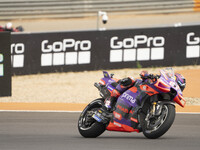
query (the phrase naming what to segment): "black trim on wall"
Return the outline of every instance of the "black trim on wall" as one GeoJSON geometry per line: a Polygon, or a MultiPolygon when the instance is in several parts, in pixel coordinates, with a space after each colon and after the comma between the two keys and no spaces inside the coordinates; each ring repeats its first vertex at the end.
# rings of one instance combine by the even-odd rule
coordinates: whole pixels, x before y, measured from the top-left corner
{"type": "Polygon", "coordinates": [[[172,66],[197,65],[199,64],[200,50],[200,26],[186,26],[182,27],[151,28],[143,29],[129,29],[119,30],[97,31],[67,32],[37,33],[11,34],[11,44],[12,57],[12,67],[13,65],[12,73],[18,75],[42,73],[59,72],[78,71],[91,70],[108,69],[131,68],[136,68],[139,64],[143,67],[164,66],[172,66]]]}
{"type": "Polygon", "coordinates": [[[10,47],[10,33],[8,32],[0,32],[0,97],[5,96],[11,96],[11,66],[10,47]]]}

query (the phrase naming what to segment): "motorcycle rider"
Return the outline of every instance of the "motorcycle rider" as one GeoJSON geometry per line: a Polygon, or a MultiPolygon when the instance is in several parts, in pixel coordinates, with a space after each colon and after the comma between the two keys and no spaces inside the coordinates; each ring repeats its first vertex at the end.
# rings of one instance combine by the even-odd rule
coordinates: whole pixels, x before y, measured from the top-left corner
{"type": "Polygon", "coordinates": [[[175,73],[175,79],[181,90],[183,93],[183,91],[185,88],[186,84],[186,80],[183,75],[179,74],[180,73],[175,73]]]}
{"type": "MultiPolygon", "coordinates": [[[[105,104],[106,110],[103,111],[110,113],[111,112],[112,112],[117,101],[117,98],[124,92],[131,87],[134,86],[134,85],[136,81],[133,77],[128,77],[123,79],[122,79],[118,81],[118,84],[114,90],[112,90],[111,95],[112,96],[108,97],[105,104]]],[[[181,90],[182,91],[184,90],[186,85],[186,81],[183,75],[179,74],[180,73],[175,73],[175,79],[181,90]]],[[[148,72],[147,71],[143,71],[140,73],[140,77],[141,77],[143,82],[146,81],[144,82],[152,83],[156,80],[154,79],[149,77],[153,76],[153,74],[148,74],[148,72]]]]}

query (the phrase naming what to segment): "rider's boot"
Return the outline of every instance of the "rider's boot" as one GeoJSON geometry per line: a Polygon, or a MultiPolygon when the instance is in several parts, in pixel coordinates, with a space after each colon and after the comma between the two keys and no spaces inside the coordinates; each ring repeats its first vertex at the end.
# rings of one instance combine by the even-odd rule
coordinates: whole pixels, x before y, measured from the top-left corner
{"type": "Polygon", "coordinates": [[[112,113],[114,110],[115,109],[114,106],[116,102],[117,98],[115,97],[110,97],[106,99],[105,102],[105,106],[104,106],[101,108],[97,110],[96,114],[99,114],[97,115],[100,119],[101,118],[102,121],[100,122],[107,123],[112,117],[112,113]]]}
{"type": "Polygon", "coordinates": [[[114,107],[116,103],[117,99],[117,97],[111,96],[105,100],[105,105],[106,111],[108,111],[110,113],[114,111],[115,107],[114,107]]]}
{"type": "Polygon", "coordinates": [[[114,107],[116,103],[117,99],[120,95],[120,93],[115,89],[111,92],[111,96],[107,98],[106,97],[105,104],[102,108],[101,108],[96,111],[96,115],[100,117],[102,119],[99,119],[103,121],[101,122],[106,122],[106,120],[110,120],[112,117],[112,112],[114,111],[115,107],[114,107]]]}

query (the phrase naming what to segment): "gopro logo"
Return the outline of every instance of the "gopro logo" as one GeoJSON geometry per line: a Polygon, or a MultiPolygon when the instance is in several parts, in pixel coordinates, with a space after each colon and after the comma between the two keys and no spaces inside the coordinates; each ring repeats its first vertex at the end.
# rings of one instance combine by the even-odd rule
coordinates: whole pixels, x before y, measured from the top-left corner
{"type": "Polygon", "coordinates": [[[63,41],[56,41],[51,44],[50,44],[48,40],[43,40],[41,44],[41,49],[42,53],[41,58],[41,66],[49,66],[66,65],[85,64],[89,64],[91,61],[91,51],[90,53],[91,47],[91,41],[87,40],[77,41],[73,39],[63,39],[63,41]]]}
{"type": "Polygon", "coordinates": [[[24,59],[25,45],[22,43],[14,43],[12,44],[11,45],[11,64],[13,68],[20,68],[24,67],[24,59]]]}
{"type": "Polygon", "coordinates": [[[118,39],[120,38],[116,36],[111,38],[110,41],[110,48],[111,46],[110,55],[110,62],[121,62],[138,61],[157,60],[163,60],[164,58],[164,50],[165,38],[160,36],[154,37],[148,37],[145,35],[137,35],[132,38],[125,38],[121,40],[118,39]],[[139,48],[140,46],[145,47],[143,48],[139,48]]]}
{"type": "Polygon", "coordinates": [[[195,33],[193,32],[191,32],[187,34],[186,42],[188,46],[186,46],[186,58],[196,58],[200,57],[200,37],[195,36],[195,33]]]}

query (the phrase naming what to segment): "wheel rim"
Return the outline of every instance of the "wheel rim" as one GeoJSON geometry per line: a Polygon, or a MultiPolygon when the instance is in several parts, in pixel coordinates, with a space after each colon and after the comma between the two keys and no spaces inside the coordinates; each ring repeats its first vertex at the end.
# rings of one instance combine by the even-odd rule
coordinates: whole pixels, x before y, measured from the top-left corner
{"type": "Polygon", "coordinates": [[[91,128],[92,128],[92,127],[96,121],[93,117],[92,119],[92,115],[94,111],[94,109],[91,110],[86,112],[80,117],[79,122],[79,126],[81,130],[87,130],[91,128]]]}
{"type": "Polygon", "coordinates": [[[167,106],[165,104],[162,109],[162,113],[158,116],[152,118],[148,118],[149,112],[148,113],[146,119],[145,119],[147,123],[146,126],[146,133],[150,133],[155,131],[157,130],[162,126],[166,119],[168,115],[168,111],[169,111],[167,106]]]}

